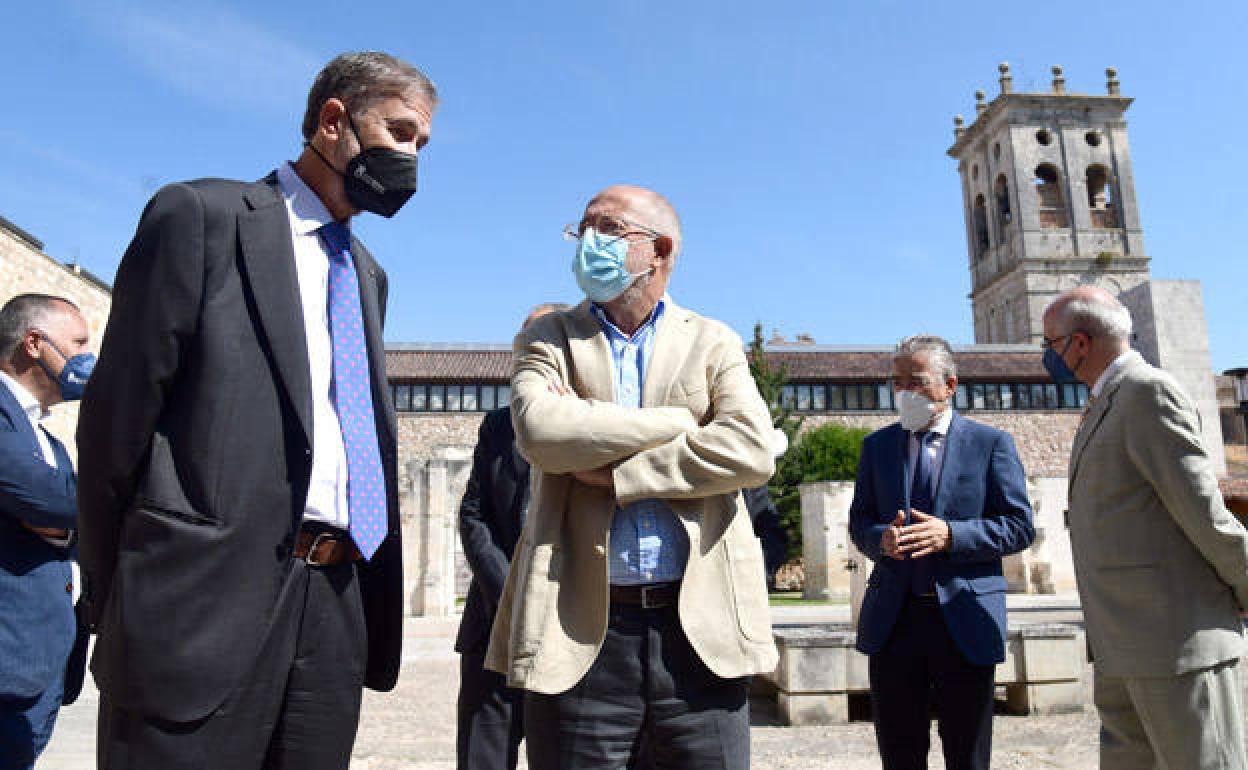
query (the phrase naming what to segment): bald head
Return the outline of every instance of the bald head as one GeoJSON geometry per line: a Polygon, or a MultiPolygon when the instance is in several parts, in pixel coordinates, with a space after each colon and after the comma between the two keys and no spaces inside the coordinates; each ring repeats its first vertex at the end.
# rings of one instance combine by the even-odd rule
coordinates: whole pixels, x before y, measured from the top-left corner
{"type": "Polygon", "coordinates": [[[1051,320],[1059,336],[1081,331],[1092,337],[1119,342],[1125,347],[1132,333],[1132,321],[1129,313],[1123,304],[1108,291],[1098,286],[1084,285],[1062,292],[1045,311],[1045,321],[1051,320]]]}
{"type": "Polygon", "coordinates": [[[609,187],[600,192],[592,198],[587,206],[587,211],[594,208],[596,204],[609,204],[613,209],[617,207],[623,217],[650,228],[670,239],[671,243],[671,251],[669,258],[674,262],[680,251],[682,240],[680,220],[673,206],[664,196],[652,190],[634,185],[621,184],[609,187]]]}

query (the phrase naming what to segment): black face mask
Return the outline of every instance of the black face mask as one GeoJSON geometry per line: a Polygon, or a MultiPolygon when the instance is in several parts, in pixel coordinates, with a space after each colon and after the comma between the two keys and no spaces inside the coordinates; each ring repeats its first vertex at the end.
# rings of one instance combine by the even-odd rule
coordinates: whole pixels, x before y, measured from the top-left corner
{"type": "MultiPolygon", "coordinates": [[[[343,176],[345,194],[349,202],[358,209],[371,212],[387,218],[393,217],[417,190],[417,168],[418,156],[383,147],[365,148],[347,163],[345,171],[338,171],[311,143],[306,143],[326,165],[343,176]]],[[[359,134],[352,119],[348,113],[348,121],[359,142],[359,134]]]]}

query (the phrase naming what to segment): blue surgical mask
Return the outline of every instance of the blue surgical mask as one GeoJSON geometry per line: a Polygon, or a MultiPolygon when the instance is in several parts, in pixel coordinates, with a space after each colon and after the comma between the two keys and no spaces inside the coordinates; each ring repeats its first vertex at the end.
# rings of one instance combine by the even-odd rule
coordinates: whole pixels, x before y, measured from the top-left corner
{"type": "Polygon", "coordinates": [[[617,298],[638,278],[650,271],[630,274],[625,265],[629,242],[626,238],[605,236],[597,232],[591,227],[587,227],[581,234],[573,264],[573,269],[578,285],[590,300],[597,302],[608,302],[617,298]]]}
{"type": "Polygon", "coordinates": [[[93,370],[97,360],[95,355],[91,353],[83,353],[67,358],[61,349],[46,336],[42,337],[66,361],[58,376],[53,374],[40,358],[40,364],[48,375],[58,382],[61,396],[64,401],[76,401],[82,398],[86,384],[93,370]]]}
{"type": "Polygon", "coordinates": [[[1077,378],[1074,372],[1065,362],[1061,355],[1054,349],[1050,347],[1044,351],[1043,364],[1055,383],[1059,384],[1067,384],[1076,382],[1077,378]]]}

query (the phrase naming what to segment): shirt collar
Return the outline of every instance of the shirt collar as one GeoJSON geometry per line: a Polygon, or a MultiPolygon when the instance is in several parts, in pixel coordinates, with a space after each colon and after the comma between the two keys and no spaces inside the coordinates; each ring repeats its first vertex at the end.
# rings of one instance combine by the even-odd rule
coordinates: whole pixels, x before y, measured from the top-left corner
{"type": "Polygon", "coordinates": [[[609,337],[617,337],[624,340],[634,339],[644,334],[651,327],[656,324],[663,314],[668,300],[671,298],[665,293],[659,300],[648,319],[640,326],[631,338],[620,330],[610,321],[605,312],[597,303],[590,303],[591,311],[609,337]]]}
{"type": "Polygon", "coordinates": [[[334,219],[322,201],[315,193],[298,175],[289,162],[280,165],[277,170],[278,183],[286,204],[293,232],[298,235],[315,235],[317,230],[334,219]]]}
{"type": "Polygon", "coordinates": [[[33,394],[20,383],[4,372],[0,370],[0,381],[10,390],[29,419],[34,422],[40,422],[49,416],[50,410],[44,409],[33,394]]]}
{"type": "Polygon", "coordinates": [[[1126,350],[1118,356],[1107,366],[1091,389],[1090,394],[1093,398],[1098,397],[1105,385],[1127,362],[1134,352],[1133,350],[1126,350]]]}
{"type": "Polygon", "coordinates": [[[943,436],[947,435],[953,418],[954,410],[953,406],[951,404],[938,415],[932,425],[928,427],[928,432],[943,436]]]}

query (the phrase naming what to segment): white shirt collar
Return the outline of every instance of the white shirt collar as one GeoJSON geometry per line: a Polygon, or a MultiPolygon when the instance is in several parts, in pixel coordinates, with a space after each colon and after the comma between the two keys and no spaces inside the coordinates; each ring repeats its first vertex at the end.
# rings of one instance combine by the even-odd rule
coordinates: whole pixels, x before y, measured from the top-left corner
{"type": "Polygon", "coordinates": [[[293,232],[298,235],[315,235],[318,229],[334,219],[322,201],[316,194],[298,175],[288,161],[280,165],[277,170],[278,183],[286,203],[293,232]]]}
{"type": "Polygon", "coordinates": [[[43,408],[36,398],[28,389],[4,372],[0,370],[0,380],[12,393],[25,413],[32,422],[40,422],[49,416],[50,411],[43,408]]]}
{"type": "Polygon", "coordinates": [[[1093,398],[1098,397],[1105,384],[1125,365],[1136,351],[1128,350],[1119,355],[1107,366],[1091,389],[1090,394],[1093,398]]]}
{"type": "Polygon", "coordinates": [[[952,404],[950,404],[937,416],[932,424],[928,427],[927,431],[942,436],[947,436],[954,412],[952,404]]]}

